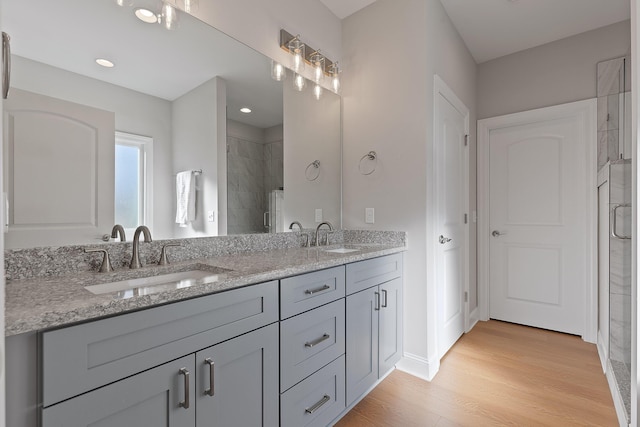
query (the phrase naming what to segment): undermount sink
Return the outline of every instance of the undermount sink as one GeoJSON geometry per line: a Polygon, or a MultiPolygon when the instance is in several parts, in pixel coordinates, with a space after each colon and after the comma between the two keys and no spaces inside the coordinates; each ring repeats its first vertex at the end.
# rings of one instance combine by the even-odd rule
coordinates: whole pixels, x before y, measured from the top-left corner
{"type": "Polygon", "coordinates": [[[108,294],[113,293],[118,298],[126,299],[136,296],[153,294],[165,291],[185,288],[197,285],[216,282],[227,275],[223,273],[230,271],[225,269],[207,266],[206,269],[193,268],[189,270],[183,271],[129,279],[87,286],[86,285],[85,289],[96,295],[108,294]]]}
{"type": "Polygon", "coordinates": [[[341,254],[355,252],[361,250],[359,249],[340,247],[341,248],[325,249],[324,250],[325,252],[338,253],[343,253],[341,254]]]}

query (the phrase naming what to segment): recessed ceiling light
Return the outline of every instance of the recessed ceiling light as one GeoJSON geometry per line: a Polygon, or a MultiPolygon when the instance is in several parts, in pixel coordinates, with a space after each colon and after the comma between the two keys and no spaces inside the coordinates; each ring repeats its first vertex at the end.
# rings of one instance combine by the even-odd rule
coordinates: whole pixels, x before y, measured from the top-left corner
{"type": "Polygon", "coordinates": [[[115,64],[111,61],[103,58],[99,58],[94,61],[98,64],[106,68],[113,68],[115,64]]]}
{"type": "Polygon", "coordinates": [[[252,110],[251,109],[247,107],[244,107],[240,109],[241,112],[247,114],[252,112],[252,110]]]}
{"type": "Polygon", "coordinates": [[[158,22],[158,18],[156,14],[150,10],[145,8],[136,8],[134,11],[135,16],[140,20],[146,23],[156,23],[158,22]]]}

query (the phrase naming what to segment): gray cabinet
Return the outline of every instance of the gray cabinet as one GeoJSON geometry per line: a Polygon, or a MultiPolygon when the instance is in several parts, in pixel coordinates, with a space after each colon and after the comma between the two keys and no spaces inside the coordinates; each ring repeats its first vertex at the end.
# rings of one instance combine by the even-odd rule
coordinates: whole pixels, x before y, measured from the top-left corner
{"type": "Polygon", "coordinates": [[[365,393],[400,360],[402,353],[402,259],[400,254],[347,265],[346,332],[346,387],[347,407],[365,393]],[[351,294],[352,289],[358,290],[351,294]]]}
{"type": "Polygon", "coordinates": [[[198,352],[195,357],[196,363],[196,425],[209,427],[250,426],[277,427],[279,422],[278,403],[278,324],[273,324],[198,352]]]}
{"type": "Polygon", "coordinates": [[[42,427],[121,427],[125,426],[148,427],[166,426],[171,427],[185,427],[194,425],[196,413],[194,403],[194,356],[190,355],[165,364],[42,410],[42,427]]]}

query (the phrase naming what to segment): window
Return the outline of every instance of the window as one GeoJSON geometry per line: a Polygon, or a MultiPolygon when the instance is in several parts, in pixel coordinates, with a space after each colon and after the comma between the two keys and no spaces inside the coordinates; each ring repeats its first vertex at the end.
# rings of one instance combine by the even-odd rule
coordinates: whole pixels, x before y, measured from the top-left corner
{"type": "Polygon", "coordinates": [[[134,229],[143,224],[151,227],[152,185],[153,162],[152,154],[153,138],[120,132],[115,133],[115,223],[120,224],[125,228],[127,236],[132,237],[134,229]]]}

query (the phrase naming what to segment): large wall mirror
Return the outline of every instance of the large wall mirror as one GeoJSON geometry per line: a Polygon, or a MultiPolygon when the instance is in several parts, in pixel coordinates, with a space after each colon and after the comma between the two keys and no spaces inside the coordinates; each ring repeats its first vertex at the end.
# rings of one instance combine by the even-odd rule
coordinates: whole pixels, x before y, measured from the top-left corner
{"type": "Polygon", "coordinates": [[[99,243],[117,222],[125,226],[128,241],[139,224],[149,225],[154,239],[160,239],[287,231],[291,221],[300,221],[306,229],[316,226],[318,217],[341,226],[341,128],[339,96],[325,89],[320,99],[314,97],[309,84],[305,91],[294,91],[290,77],[282,83],[271,80],[269,59],[190,15],[177,10],[178,22],[168,30],[166,17],[159,16],[161,23],[145,23],[135,16],[136,9],[145,8],[153,12],[148,20],[157,20],[163,3],[156,0],[128,0],[121,6],[115,0],[0,0],[2,28],[11,36],[12,58],[11,90],[4,104],[4,191],[8,216],[4,245],[7,249],[40,246],[99,243]],[[195,195],[195,213],[186,224],[176,224],[176,179],[180,172],[193,171],[191,188],[195,195]],[[99,66],[97,59],[112,61],[114,67],[99,66]]]}

